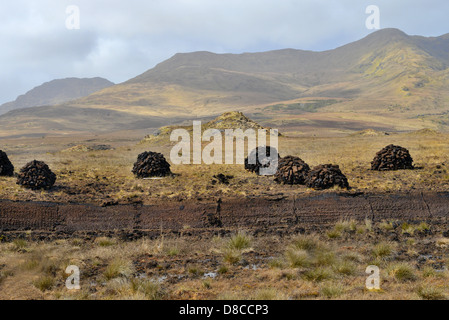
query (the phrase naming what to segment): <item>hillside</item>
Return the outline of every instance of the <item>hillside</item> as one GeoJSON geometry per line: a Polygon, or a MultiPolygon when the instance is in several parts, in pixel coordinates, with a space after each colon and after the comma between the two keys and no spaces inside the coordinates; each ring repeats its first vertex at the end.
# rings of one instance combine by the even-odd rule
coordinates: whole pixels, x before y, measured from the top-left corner
{"type": "Polygon", "coordinates": [[[115,84],[103,78],[96,77],[98,78],[86,78],[82,79],[78,78],[73,78],[59,79],[48,82],[36,87],[24,94],[19,96],[15,101],[6,103],[0,106],[0,114],[5,113],[12,110],[33,107],[59,104],[90,95],[95,92],[115,84]]]}
{"type": "MultiPolygon", "coordinates": [[[[16,133],[38,130],[61,132],[66,128],[75,128],[82,117],[74,110],[81,109],[87,114],[113,115],[106,118],[83,117],[85,125],[96,131],[134,129],[136,121],[156,119],[161,123],[174,123],[180,119],[211,118],[227,111],[240,110],[263,125],[280,128],[283,132],[294,134],[312,132],[322,134],[349,133],[367,129],[383,131],[412,131],[426,127],[446,131],[449,120],[449,34],[430,38],[408,35],[397,29],[384,29],[372,33],[360,40],[332,50],[317,52],[289,49],[257,53],[229,54],[216,54],[208,52],[198,52],[178,54],[136,77],[125,82],[96,92],[88,96],[57,107],[58,115],[52,116],[51,108],[24,110],[0,116],[0,125],[8,127],[14,126],[16,133]],[[40,114],[46,114],[45,120],[40,114]]],[[[153,127],[149,122],[147,128],[153,127]]]]}

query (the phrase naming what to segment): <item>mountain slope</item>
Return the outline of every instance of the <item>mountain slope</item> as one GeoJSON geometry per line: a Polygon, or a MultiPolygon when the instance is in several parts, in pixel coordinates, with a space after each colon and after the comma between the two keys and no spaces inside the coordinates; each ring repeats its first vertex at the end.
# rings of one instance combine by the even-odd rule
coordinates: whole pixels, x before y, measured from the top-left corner
{"type": "MultiPolygon", "coordinates": [[[[165,122],[174,122],[173,117],[188,119],[215,116],[227,111],[240,110],[269,126],[286,127],[282,131],[300,132],[309,128],[354,131],[372,128],[379,130],[413,130],[428,127],[445,130],[449,123],[449,34],[430,38],[408,35],[398,29],[384,29],[373,33],[360,40],[332,50],[317,52],[289,49],[257,53],[229,54],[216,54],[208,52],[199,52],[178,54],[138,76],[123,83],[103,89],[83,98],[59,106],[60,110],[91,109],[103,114],[109,112],[122,115],[115,126],[114,119],[108,119],[108,126],[97,126],[103,119],[84,119],[89,123],[105,130],[133,128],[134,119],[150,119],[154,117],[165,122]]],[[[40,123],[40,128],[59,132],[65,126],[73,128],[73,122],[80,120],[70,112],[65,116],[59,111],[59,127],[40,123]]],[[[27,123],[21,118],[29,120],[32,114],[22,115],[19,109],[14,115],[6,114],[0,118],[0,123],[8,125],[8,119],[13,116],[16,130],[27,123]]]]}
{"type": "Polygon", "coordinates": [[[98,78],[86,78],[82,79],[78,78],[70,78],[53,80],[45,83],[29,91],[25,94],[18,97],[15,101],[6,103],[0,106],[0,114],[11,110],[25,108],[48,105],[60,104],[68,101],[87,96],[94,92],[106,88],[115,84],[103,78],[96,77],[98,78]]]}

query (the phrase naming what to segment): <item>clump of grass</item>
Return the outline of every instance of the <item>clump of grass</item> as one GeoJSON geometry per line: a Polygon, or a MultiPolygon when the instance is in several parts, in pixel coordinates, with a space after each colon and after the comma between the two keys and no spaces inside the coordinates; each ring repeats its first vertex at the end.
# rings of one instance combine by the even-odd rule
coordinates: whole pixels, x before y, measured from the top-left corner
{"type": "Polygon", "coordinates": [[[188,273],[192,275],[193,276],[201,276],[205,273],[204,272],[201,268],[196,265],[190,265],[188,268],[188,273]]]}
{"type": "Polygon", "coordinates": [[[285,254],[285,258],[288,263],[290,267],[295,268],[308,267],[311,263],[310,257],[308,253],[304,250],[300,249],[297,249],[293,247],[286,250],[285,254]]]}
{"type": "Polygon", "coordinates": [[[220,274],[224,274],[228,272],[229,270],[229,268],[225,265],[221,265],[218,269],[217,273],[218,272],[220,274]]]}
{"type": "Polygon", "coordinates": [[[28,247],[28,242],[26,240],[22,239],[16,239],[13,241],[14,249],[15,251],[19,251],[24,250],[28,247]]]}
{"type": "Polygon", "coordinates": [[[425,266],[421,271],[421,275],[425,278],[445,278],[446,276],[445,272],[439,271],[441,272],[436,271],[435,269],[430,266],[425,266]]]}
{"type": "Polygon", "coordinates": [[[306,271],[302,274],[303,279],[310,281],[316,282],[320,282],[331,279],[334,277],[334,273],[332,271],[329,267],[318,267],[316,268],[310,269],[306,271]]]}
{"type": "Polygon", "coordinates": [[[38,268],[41,262],[42,261],[34,257],[30,257],[32,258],[25,260],[25,261],[21,266],[21,268],[27,271],[29,271],[34,270],[38,268]]]}
{"type": "Polygon", "coordinates": [[[334,270],[338,273],[342,275],[351,276],[349,275],[354,275],[356,272],[357,267],[356,266],[353,262],[347,260],[343,260],[334,265],[334,270]]]}
{"type": "Polygon", "coordinates": [[[315,251],[314,260],[314,265],[319,266],[329,266],[335,264],[337,259],[335,254],[333,251],[329,251],[325,249],[323,249],[316,252],[315,251]]]}
{"type": "Polygon", "coordinates": [[[422,232],[429,230],[430,230],[430,226],[425,222],[421,222],[415,229],[422,232]]]}
{"type": "Polygon", "coordinates": [[[140,292],[144,294],[147,299],[152,300],[160,300],[164,297],[164,293],[159,285],[159,284],[153,282],[149,280],[141,281],[137,281],[137,283],[134,279],[134,283],[133,285],[135,289],[133,289],[137,292],[140,292]]]}
{"type": "Polygon", "coordinates": [[[204,288],[209,289],[210,289],[212,285],[210,279],[207,279],[203,280],[202,284],[204,288]]]}
{"type": "Polygon", "coordinates": [[[375,245],[372,251],[372,255],[376,258],[385,259],[392,255],[393,251],[393,245],[390,243],[386,242],[382,242],[376,245],[375,245]]]}
{"type": "Polygon", "coordinates": [[[286,265],[286,261],[284,259],[278,258],[274,258],[276,259],[271,259],[268,264],[269,264],[269,267],[274,269],[275,268],[281,269],[285,267],[286,265]]]}
{"type": "Polygon", "coordinates": [[[249,248],[251,244],[251,237],[246,234],[247,233],[242,232],[238,232],[238,233],[234,235],[229,239],[228,246],[231,249],[239,250],[243,250],[249,248]]]}
{"type": "Polygon", "coordinates": [[[397,263],[390,265],[387,269],[389,275],[394,277],[397,281],[402,282],[415,281],[417,278],[414,268],[410,264],[406,263],[397,263]]]}
{"type": "Polygon", "coordinates": [[[340,233],[347,232],[351,232],[356,231],[357,227],[357,223],[355,220],[351,219],[352,220],[346,220],[340,221],[334,226],[334,230],[340,232],[340,233]]]}
{"type": "Polygon", "coordinates": [[[130,276],[133,272],[133,267],[131,262],[130,261],[118,258],[119,259],[116,259],[112,260],[106,268],[103,274],[107,281],[108,280],[109,280],[120,277],[124,277],[126,278],[130,276]]]}
{"type": "Polygon", "coordinates": [[[180,252],[180,250],[176,247],[171,247],[167,249],[167,255],[170,256],[175,256],[179,254],[180,252]]]}
{"type": "Polygon", "coordinates": [[[329,299],[337,298],[343,294],[344,293],[344,289],[342,285],[333,283],[334,282],[325,282],[320,288],[320,294],[325,297],[329,299]]]}
{"type": "Polygon", "coordinates": [[[55,282],[54,278],[49,276],[42,276],[35,281],[33,282],[34,286],[43,292],[49,290],[54,286],[55,282]]]}
{"type": "Polygon", "coordinates": [[[303,235],[299,235],[293,240],[292,245],[298,249],[308,251],[313,251],[323,246],[323,245],[320,241],[316,236],[303,235]]]}
{"type": "Polygon", "coordinates": [[[342,237],[342,233],[339,231],[334,229],[332,230],[331,230],[326,233],[329,239],[335,239],[340,238],[342,237]]]}
{"type": "Polygon", "coordinates": [[[112,246],[116,244],[116,241],[114,239],[106,237],[98,237],[100,238],[96,238],[95,241],[96,244],[101,247],[107,247],[112,246]]]}
{"type": "Polygon", "coordinates": [[[426,285],[428,286],[420,286],[417,290],[416,292],[421,299],[426,300],[446,300],[447,296],[439,289],[433,286],[426,285]]]}
{"type": "Polygon", "coordinates": [[[388,222],[384,221],[379,224],[379,228],[380,228],[386,231],[390,231],[394,230],[394,227],[392,222],[388,222]]]}
{"type": "Polygon", "coordinates": [[[239,250],[231,249],[226,249],[224,253],[224,258],[223,256],[224,261],[232,265],[236,265],[237,264],[241,261],[242,255],[241,257],[241,253],[239,250]]]}

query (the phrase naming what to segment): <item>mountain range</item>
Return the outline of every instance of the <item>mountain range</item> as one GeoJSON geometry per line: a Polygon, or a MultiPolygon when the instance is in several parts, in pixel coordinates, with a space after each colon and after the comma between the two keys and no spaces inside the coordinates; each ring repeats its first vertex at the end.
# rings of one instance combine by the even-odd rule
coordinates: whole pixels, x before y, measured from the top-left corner
{"type": "Polygon", "coordinates": [[[0,105],[0,114],[2,114],[12,110],[39,106],[54,105],[63,103],[83,97],[87,96],[95,92],[115,84],[106,79],[98,77],[95,78],[70,78],[53,80],[36,87],[24,94],[19,96],[16,100],[0,105]]]}
{"type": "Polygon", "coordinates": [[[449,34],[435,37],[410,36],[397,29],[383,29],[372,33],[362,39],[332,50],[320,52],[288,49],[257,53],[229,54],[217,54],[209,52],[198,52],[177,54],[138,76],[120,84],[110,86],[78,99],[56,105],[13,110],[0,117],[0,134],[53,133],[151,128],[163,124],[170,124],[183,119],[210,118],[227,111],[241,110],[269,127],[284,127],[283,132],[302,133],[312,129],[330,132],[349,132],[369,128],[393,131],[402,131],[419,129],[427,127],[446,131],[449,121],[449,34]]]}

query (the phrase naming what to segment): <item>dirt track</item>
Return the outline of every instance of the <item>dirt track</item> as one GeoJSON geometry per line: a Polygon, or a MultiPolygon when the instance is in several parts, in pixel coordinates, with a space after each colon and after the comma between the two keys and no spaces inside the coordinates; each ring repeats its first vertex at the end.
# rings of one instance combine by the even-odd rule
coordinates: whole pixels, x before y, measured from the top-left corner
{"type": "Polygon", "coordinates": [[[449,193],[412,193],[408,194],[381,195],[373,194],[325,194],[317,196],[290,198],[278,197],[246,199],[225,199],[214,202],[188,201],[181,202],[173,201],[150,206],[136,205],[120,205],[104,207],[82,204],[69,204],[22,202],[15,202],[7,200],[0,200],[0,233],[6,234],[27,231],[35,231],[65,235],[82,232],[92,232],[105,233],[123,230],[128,232],[151,231],[189,232],[189,230],[230,229],[240,228],[251,229],[257,232],[282,229],[289,229],[307,226],[322,226],[344,219],[352,218],[357,220],[370,219],[375,221],[384,220],[405,220],[409,221],[440,220],[446,221],[449,217],[449,193]]]}

